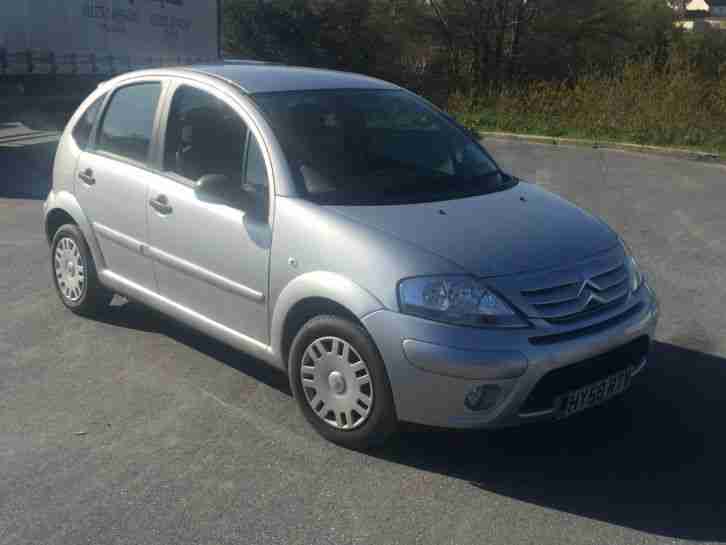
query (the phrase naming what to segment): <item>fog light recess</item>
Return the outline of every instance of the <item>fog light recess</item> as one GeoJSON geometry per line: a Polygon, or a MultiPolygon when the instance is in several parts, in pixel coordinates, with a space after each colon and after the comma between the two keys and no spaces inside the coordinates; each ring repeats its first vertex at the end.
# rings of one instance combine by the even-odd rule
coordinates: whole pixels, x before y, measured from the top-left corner
{"type": "Polygon", "coordinates": [[[470,390],[465,397],[464,402],[467,409],[477,412],[484,411],[490,409],[496,405],[499,399],[501,392],[501,388],[496,385],[481,385],[470,390]]]}

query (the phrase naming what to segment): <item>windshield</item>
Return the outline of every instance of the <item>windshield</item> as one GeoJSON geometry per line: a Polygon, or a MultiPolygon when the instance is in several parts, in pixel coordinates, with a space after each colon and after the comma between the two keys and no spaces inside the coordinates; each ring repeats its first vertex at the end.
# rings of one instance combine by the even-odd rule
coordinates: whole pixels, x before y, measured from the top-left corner
{"type": "Polygon", "coordinates": [[[483,148],[447,118],[410,93],[400,90],[317,90],[253,94],[254,99],[266,114],[284,150],[301,193],[310,200],[327,204],[393,204],[449,200],[502,190],[514,185],[512,179],[502,174],[483,148]]]}

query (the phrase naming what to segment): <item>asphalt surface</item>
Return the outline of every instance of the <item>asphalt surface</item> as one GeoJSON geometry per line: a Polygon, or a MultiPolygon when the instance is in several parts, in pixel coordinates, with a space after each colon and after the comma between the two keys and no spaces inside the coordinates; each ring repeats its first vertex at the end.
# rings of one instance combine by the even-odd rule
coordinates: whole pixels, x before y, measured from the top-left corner
{"type": "Polygon", "coordinates": [[[47,136],[26,136],[24,145],[7,145],[12,126],[0,127],[0,544],[348,544],[629,544],[726,541],[726,425],[726,315],[726,240],[726,169],[718,166],[620,152],[491,141],[487,144],[503,166],[560,194],[606,218],[633,246],[661,298],[662,319],[650,369],[624,398],[564,422],[490,433],[408,429],[386,449],[362,455],[326,443],[309,429],[293,402],[284,376],[249,358],[136,304],[119,300],[98,320],[81,319],[64,309],[51,288],[47,246],[41,230],[41,199],[47,190],[54,144],[47,136]]]}

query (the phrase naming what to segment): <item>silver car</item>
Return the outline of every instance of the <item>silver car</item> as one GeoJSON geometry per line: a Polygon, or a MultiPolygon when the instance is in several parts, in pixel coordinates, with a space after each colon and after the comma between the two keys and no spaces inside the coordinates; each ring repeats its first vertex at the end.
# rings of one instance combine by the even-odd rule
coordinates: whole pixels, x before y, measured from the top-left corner
{"type": "Polygon", "coordinates": [[[327,439],[357,449],[382,443],[402,421],[454,428],[493,428],[569,416],[621,394],[646,363],[658,316],[657,301],[625,244],[601,221],[555,195],[503,172],[476,139],[447,115],[414,94],[384,81],[347,73],[273,65],[237,63],[132,72],[106,82],[86,99],[65,129],[55,159],[52,189],[44,206],[45,231],[51,247],[52,276],[61,299],[69,309],[87,316],[104,308],[115,293],[157,309],[288,373],[293,393],[306,419],[327,439]]]}

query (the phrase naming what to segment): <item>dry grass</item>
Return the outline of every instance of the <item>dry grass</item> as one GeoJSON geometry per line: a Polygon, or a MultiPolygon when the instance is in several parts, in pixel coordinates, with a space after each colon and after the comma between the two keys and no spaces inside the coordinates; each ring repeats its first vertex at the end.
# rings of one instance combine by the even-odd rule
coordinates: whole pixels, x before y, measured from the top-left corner
{"type": "Polygon", "coordinates": [[[693,147],[709,151],[726,152],[726,65],[721,71],[721,77],[709,79],[703,77],[697,68],[684,57],[675,56],[663,66],[649,60],[627,63],[614,75],[596,73],[581,78],[574,84],[559,82],[534,82],[506,88],[496,93],[488,92],[467,95],[457,94],[450,98],[448,109],[470,128],[524,133],[636,142],[640,144],[693,147]]]}

